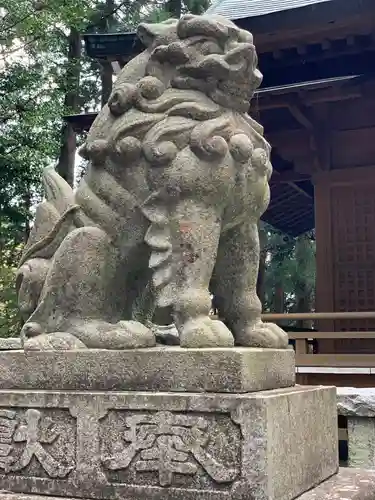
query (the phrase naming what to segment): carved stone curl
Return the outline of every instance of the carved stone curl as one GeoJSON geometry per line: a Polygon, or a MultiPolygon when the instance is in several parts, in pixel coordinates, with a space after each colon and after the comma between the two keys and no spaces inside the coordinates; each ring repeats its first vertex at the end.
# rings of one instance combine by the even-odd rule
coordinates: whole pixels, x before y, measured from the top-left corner
{"type": "Polygon", "coordinates": [[[82,153],[89,161],[89,166],[75,193],[54,170],[45,170],[46,201],[39,206],[34,227],[24,252],[18,278],[20,304],[26,320],[22,333],[25,349],[107,348],[114,349],[155,346],[155,336],[150,326],[155,313],[176,323],[182,347],[231,346],[235,345],[280,348],[287,347],[287,335],[275,325],[260,322],[261,307],[256,291],[259,254],[257,222],[269,203],[270,147],[263,137],[263,129],[246,114],[250,99],[261,80],[252,36],[222,17],[189,16],[154,25],[140,25],[138,32],[147,49],[126,66],[118,77],[108,103],[99,114],[89,133],[82,153]],[[221,321],[209,318],[211,303],[210,292],[215,295],[221,321]]]}

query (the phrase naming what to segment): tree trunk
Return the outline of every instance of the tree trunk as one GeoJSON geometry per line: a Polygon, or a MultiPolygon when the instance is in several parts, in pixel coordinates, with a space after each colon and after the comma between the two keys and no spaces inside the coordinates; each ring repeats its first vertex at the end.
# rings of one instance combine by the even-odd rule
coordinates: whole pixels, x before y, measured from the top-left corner
{"type": "Polygon", "coordinates": [[[284,313],[285,303],[284,291],[282,283],[278,282],[275,286],[274,303],[274,305],[273,312],[278,313],[284,313]]]}
{"type": "Polygon", "coordinates": [[[260,253],[259,268],[257,282],[257,294],[260,300],[263,308],[265,301],[265,276],[266,268],[267,246],[268,239],[267,237],[267,233],[262,226],[261,221],[258,225],[259,233],[260,249],[260,253]]]}
{"type": "MultiPolygon", "coordinates": [[[[81,68],[80,64],[81,54],[81,39],[80,34],[76,28],[72,27],[68,37],[68,49],[65,93],[64,106],[67,113],[79,113],[79,100],[80,78],[81,68]]],[[[73,186],[74,182],[75,155],[76,153],[76,134],[71,124],[66,122],[63,126],[62,131],[62,136],[60,153],[57,168],[58,173],[67,181],[69,185],[73,186]]]]}
{"type": "MultiPolygon", "coordinates": [[[[296,239],[295,254],[298,265],[298,277],[295,285],[296,303],[296,312],[300,313],[309,312],[311,311],[311,300],[312,292],[311,288],[306,281],[308,271],[308,267],[310,264],[308,257],[308,247],[309,243],[306,237],[301,237],[296,239]]],[[[298,328],[311,328],[313,322],[300,320],[295,323],[298,328]]]]}
{"type": "Polygon", "coordinates": [[[30,210],[32,205],[31,198],[31,191],[29,185],[26,192],[24,196],[25,218],[25,227],[24,232],[23,243],[26,244],[29,238],[31,229],[30,224],[30,210]]]}
{"type": "Polygon", "coordinates": [[[113,71],[111,63],[107,61],[101,61],[101,84],[102,88],[101,99],[101,106],[103,107],[108,101],[112,91],[113,82],[112,79],[113,75],[113,71]]]}
{"type": "Polygon", "coordinates": [[[170,15],[172,17],[178,19],[181,17],[182,7],[182,0],[169,0],[166,4],[166,10],[170,15]]]}
{"type": "MultiPolygon", "coordinates": [[[[101,79],[101,86],[102,90],[101,95],[101,105],[102,107],[107,103],[109,98],[112,91],[113,81],[113,70],[110,61],[103,60],[101,63],[100,75],[101,79]]],[[[100,32],[106,33],[110,32],[112,27],[114,23],[114,11],[116,10],[115,1],[113,0],[106,0],[104,6],[102,10],[102,19],[98,26],[100,32]]]]}
{"type": "MultiPolygon", "coordinates": [[[[301,292],[296,295],[296,307],[298,313],[305,313],[311,312],[311,293],[305,286],[304,289],[299,291],[301,292]]],[[[297,320],[296,323],[296,327],[301,328],[312,328],[312,320],[297,320]]]]}

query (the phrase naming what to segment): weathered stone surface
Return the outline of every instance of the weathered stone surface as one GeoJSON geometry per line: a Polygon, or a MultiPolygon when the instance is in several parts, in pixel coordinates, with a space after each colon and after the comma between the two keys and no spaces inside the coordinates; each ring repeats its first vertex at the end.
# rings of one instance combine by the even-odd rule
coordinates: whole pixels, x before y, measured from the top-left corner
{"type": "Polygon", "coordinates": [[[158,347],[160,348],[121,351],[103,350],[91,350],[58,352],[54,351],[39,352],[25,351],[0,352],[0,380],[2,389],[69,390],[108,390],[214,392],[248,392],[294,386],[295,380],[294,350],[255,349],[249,348],[215,349],[183,349],[179,347],[158,347]]]}
{"type": "Polygon", "coordinates": [[[20,350],[21,348],[21,340],[18,338],[1,338],[0,341],[0,351],[16,350],[20,350]]]}
{"type": "Polygon", "coordinates": [[[375,475],[373,471],[368,471],[364,469],[355,469],[341,468],[338,474],[327,480],[317,487],[299,497],[298,500],[375,500],[375,475]]]}
{"type": "Polygon", "coordinates": [[[375,389],[372,388],[337,387],[337,410],[340,415],[360,417],[375,417],[375,389]]]}
{"type": "Polygon", "coordinates": [[[125,349],[155,346],[155,335],[146,327],[159,309],[170,311],[177,326],[181,346],[189,348],[240,346],[270,348],[288,348],[288,336],[278,325],[261,322],[261,305],[256,293],[259,259],[259,240],[257,222],[268,206],[270,193],[268,182],[272,173],[270,147],[263,135],[263,128],[247,114],[251,98],[262,79],[252,35],[225,18],[187,15],[179,19],[153,25],[139,25],[138,34],[146,48],[119,73],[108,102],[93,124],[81,153],[88,161],[88,168],[75,193],[53,169],[46,170],[44,176],[46,199],[37,209],[35,223],[21,260],[17,280],[20,309],[26,322],[21,333],[25,348],[37,350],[88,348],[125,349]],[[211,291],[215,296],[222,321],[210,320],[211,291]]]}
{"type": "Polygon", "coordinates": [[[349,417],[347,422],[348,440],[348,467],[361,467],[369,469],[375,468],[375,418],[349,417]]]}
{"type": "Polygon", "coordinates": [[[259,406],[255,411],[255,405],[249,410],[248,421],[257,422],[248,425],[252,428],[252,445],[249,449],[250,457],[246,456],[251,472],[243,486],[241,499],[250,498],[257,500],[270,499],[289,500],[319,483],[337,471],[338,467],[336,398],[334,388],[314,388],[304,387],[297,387],[294,392],[284,391],[284,398],[265,393],[258,399],[259,406]],[[267,435],[261,431],[267,427],[267,435]],[[266,451],[262,448],[266,440],[266,451]]]}
{"type": "Polygon", "coordinates": [[[337,408],[338,414],[343,415],[347,417],[348,444],[348,465],[351,467],[363,467],[369,469],[375,468],[375,389],[371,388],[358,388],[344,387],[342,388],[337,388],[337,408]]]}
{"type": "Polygon", "coordinates": [[[131,500],[266,500],[291,500],[337,472],[337,433],[335,388],[296,387],[250,394],[209,394],[106,392],[0,391],[0,489],[20,493],[100,499],[125,498],[131,500]]]}

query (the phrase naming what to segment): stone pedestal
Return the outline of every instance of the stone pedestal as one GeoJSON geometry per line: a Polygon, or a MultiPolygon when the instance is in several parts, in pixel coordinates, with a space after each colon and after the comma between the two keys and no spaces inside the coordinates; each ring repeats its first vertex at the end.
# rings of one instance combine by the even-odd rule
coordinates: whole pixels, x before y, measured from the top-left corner
{"type": "Polygon", "coordinates": [[[349,467],[363,467],[367,469],[375,469],[375,388],[359,388],[341,387],[337,389],[338,413],[347,419],[348,464],[349,467]]]}
{"type": "Polygon", "coordinates": [[[27,352],[19,351],[0,352],[0,389],[110,391],[149,391],[243,393],[295,386],[295,374],[294,351],[290,349],[284,350],[239,348],[213,349],[183,349],[179,347],[161,347],[159,348],[118,351],[103,350],[27,352]]]}
{"type": "Polygon", "coordinates": [[[337,472],[337,432],[335,390],[330,388],[300,387],[242,395],[216,394],[104,392],[91,393],[59,391],[0,391],[1,462],[0,489],[18,492],[98,498],[122,497],[131,500],[153,498],[167,500],[246,499],[244,498],[290,500],[337,472]]]}
{"type": "Polygon", "coordinates": [[[294,354],[292,350],[222,349],[189,350],[177,348],[145,350],[116,352],[104,351],[26,353],[20,352],[0,353],[0,490],[10,491],[23,498],[30,494],[72,498],[144,500],[150,499],[167,500],[292,500],[336,473],[338,469],[336,399],[335,388],[294,386],[294,354]]]}

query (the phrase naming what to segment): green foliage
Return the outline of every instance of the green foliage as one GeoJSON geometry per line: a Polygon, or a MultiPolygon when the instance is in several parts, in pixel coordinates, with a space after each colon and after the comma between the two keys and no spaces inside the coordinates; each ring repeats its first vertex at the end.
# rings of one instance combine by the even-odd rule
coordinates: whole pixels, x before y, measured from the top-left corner
{"type": "Polygon", "coordinates": [[[14,267],[8,267],[3,264],[0,268],[0,338],[11,337],[15,337],[19,335],[21,324],[17,303],[17,298],[14,283],[16,268],[14,267]]]}
{"type": "MultiPolygon", "coordinates": [[[[29,0],[7,0],[6,8],[1,9],[0,34],[0,243],[0,336],[16,335],[19,328],[14,280],[20,250],[28,235],[35,205],[42,198],[41,183],[41,172],[44,167],[55,164],[59,155],[61,140],[62,116],[69,111],[64,106],[64,100],[67,90],[67,77],[68,65],[76,62],[67,60],[68,42],[67,36],[72,26],[80,30],[86,26],[95,8],[95,3],[76,2],[76,0],[45,0],[33,2],[29,0]]],[[[93,85],[93,71],[91,65],[85,58],[78,62],[87,70],[79,91],[80,109],[86,103],[98,102],[101,90],[93,85]]]]}
{"type": "Polygon", "coordinates": [[[16,263],[19,259],[22,248],[22,244],[18,244],[19,235],[17,231],[17,222],[12,227],[12,223],[4,224],[0,225],[0,318],[0,338],[18,336],[20,328],[21,320],[18,309],[15,285],[16,263]]]}
{"type": "Polygon", "coordinates": [[[313,233],[307,233],[295,238],[289,237],[264,223],[262,228],[266,235],[262,250],[265,255],[264,304],[264,310],[268,312],[307,312],[313,310],[314,306],[315,284],[315,238],[313,233]]]}

